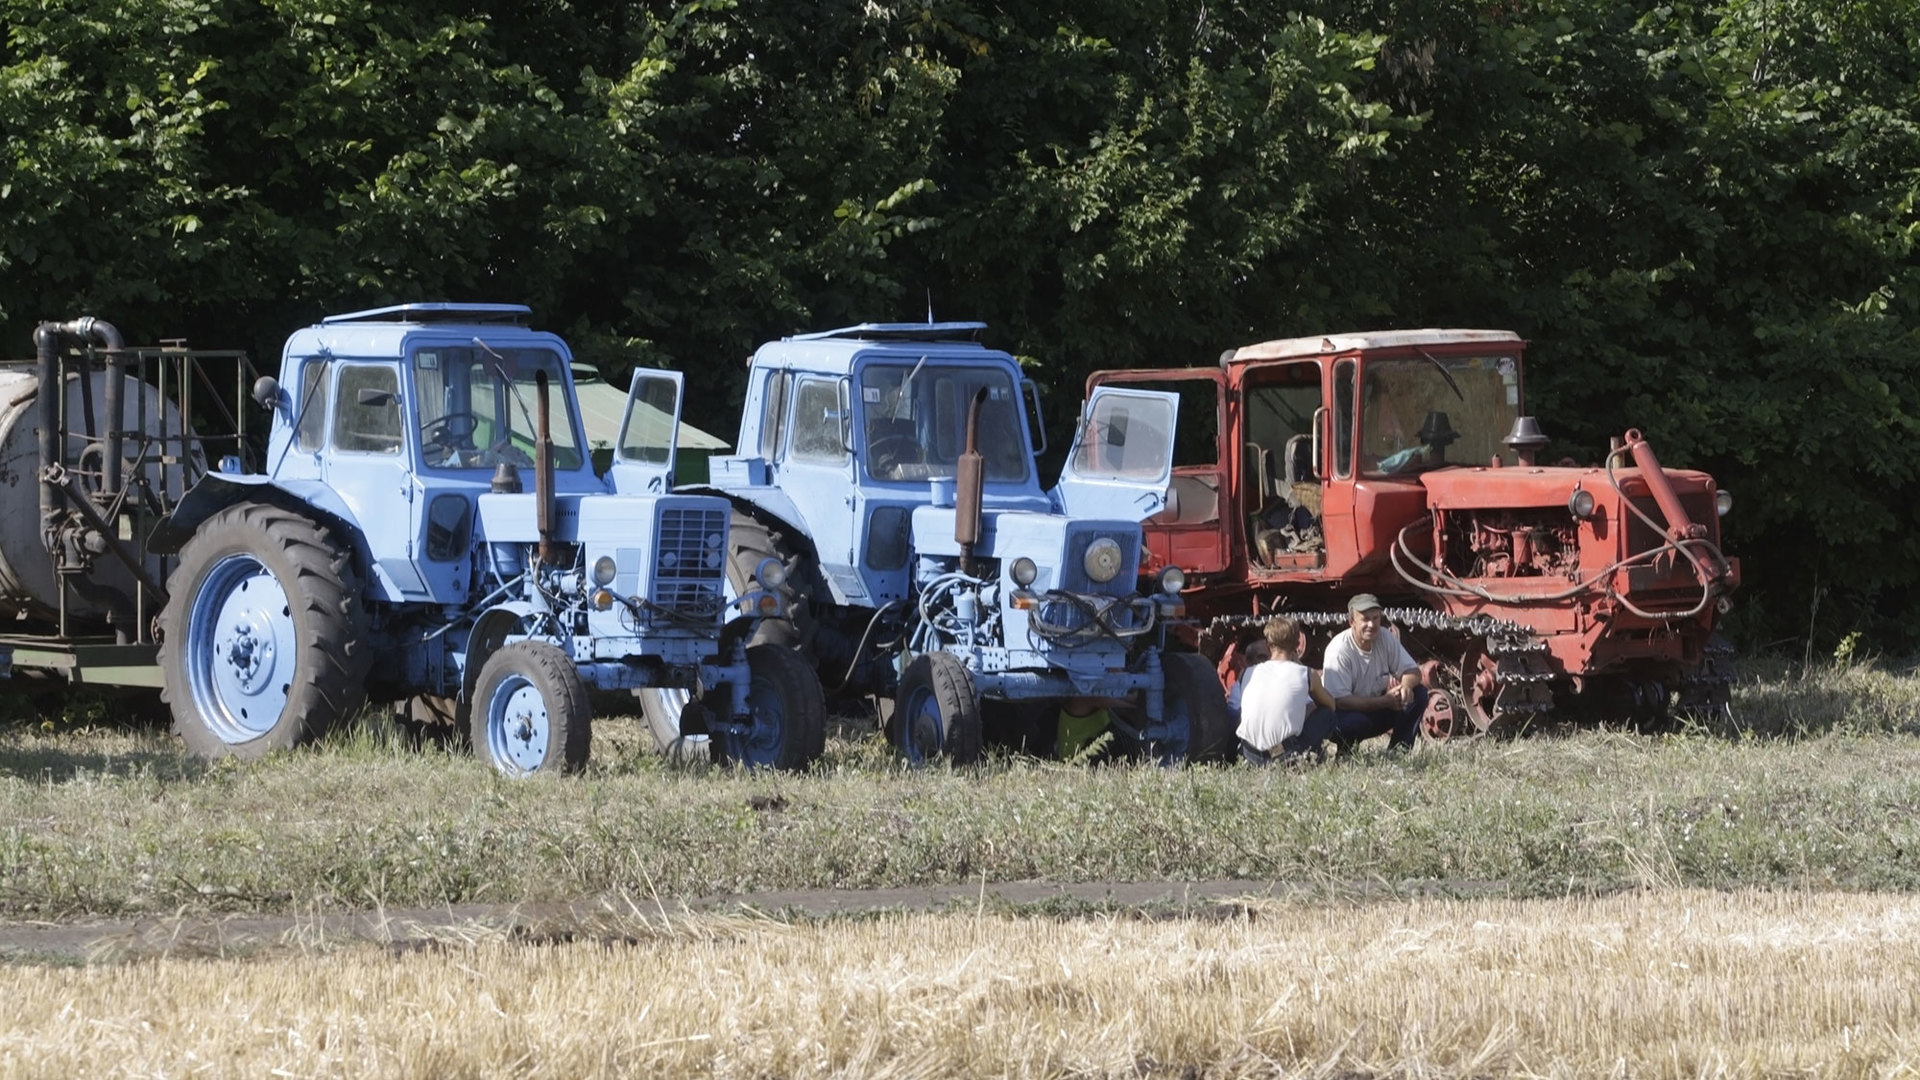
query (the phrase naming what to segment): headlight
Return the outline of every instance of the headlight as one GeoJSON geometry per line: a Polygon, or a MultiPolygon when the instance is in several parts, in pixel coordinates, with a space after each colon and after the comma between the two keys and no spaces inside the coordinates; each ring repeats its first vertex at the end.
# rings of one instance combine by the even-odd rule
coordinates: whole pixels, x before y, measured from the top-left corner
{"type": "Polygon", "coordinates": [[[1015,558],[1009,569],[1010,576],[1017,587],[1024,588],[1031,586],[1037,577],[1037,566],[1030,558],[1023,556],[1015,558]]]}
{"type": "Polygon", "coordinates": [[[1715,492],[1715,508],[1718,516],[1726,516],[1733,507],[1733,497],[1729,491],[1722,489],[1715,492]]]}
{"type": "Polygon", "coordinates": [[[1162,593],[1172,596],[1176,596],[1183,591],[1186,582],[1184,573],[1179,567],[1170,565],[1163,569],[1159,578],[1159,587],[1162,593]]]}
{"type": "Polygon", "coordinates": [[[1592,493],[1581,488],[1576,487],[1568,499],[1567,505],[1569,510],[1576,518],[1585,519],[1592,516],[1596,508],[1596,501],[1592,493]]]}
{"type": "Polygon", "coordinates": [[[610,556],[602,556],[597,559],[594,565],[592,575],[595,585],[604,587],[612,583],[616,575],[617,569],[615,560],[610,556]]]}
{"type": "Polygon", "coordinates": [[[788,576],[787,568],[782,561],[774,557],[766,557],[758,565],[753,576],[763,589],[770,591],[777,590],[786,583],[788,576]]]}
{"type": "Polygon", "coordinates": [[[1095,583],[1104,584],[1113,580],[1120,571],[1124,556],[1119,544],[1111,538],[1103,537],[1096,540],[1088,547],[1083,560],[1083,567],[1088,577],[1095,583]]]}

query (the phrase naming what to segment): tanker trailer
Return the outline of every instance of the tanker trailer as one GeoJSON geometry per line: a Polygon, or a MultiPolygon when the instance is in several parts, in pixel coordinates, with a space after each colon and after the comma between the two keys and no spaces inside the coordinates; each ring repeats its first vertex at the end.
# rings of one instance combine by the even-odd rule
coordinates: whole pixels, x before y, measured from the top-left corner
{"type": "Polygon", "coordinates": [[[37,697],[73,686],[158,688],[153,627],[173,559],[148,550],[147,536],[206,469],[211,442],[232,457],[246,452],[244,386],[254,373],[244,354],[194,350],[177,346],[127,347],[114,325],[91,317],[39,325],[34,336],[36,355],[30,360],[0,363],[0,619],[8,620],[0,637],[0,685],[37,697]],[[214,441],[201,438],[191,421],[197,414],[229,432],[214,441]]]}

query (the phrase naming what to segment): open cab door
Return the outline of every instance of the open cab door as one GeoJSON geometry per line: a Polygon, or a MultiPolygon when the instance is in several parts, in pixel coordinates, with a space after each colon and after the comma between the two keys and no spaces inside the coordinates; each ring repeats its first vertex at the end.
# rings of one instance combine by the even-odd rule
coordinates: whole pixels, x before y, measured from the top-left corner
{"type": "Polygon", "coordinates": [[[1235,488],[1231,483],[1232,449],[1223,434],[1233,431],[1235,416],[1230,408],[1226,372],[1215,366],[1204,368],[1129,369],[1099,371],[1090,376],[1089,385],[1161,390],[1179,395],[1180,426],[1175,430],[1172,472],[1165,509],[1146,520],[1143,572],[1150,574],[1167,565],[1177,565],[1190,575],[1219,573],[1230,567],[1236,527],[1232,511],[1235,488]]]}
{"type": "Polygon", "coordinates": [[[1173,442],[1178,416],[1178,394],[1103,386],[1095,388],[1086,403],[1060,481],[1050,494],[1054,504],[1070,517],[1141,521],[1165,509],[1172,470],[1173,442]]]}
{"type": "Polygon", "coordinates": [[[614,493],[664,493],[673,486],[673,474],[684,376],[678,371],[643,369],[635,372],[608,476],[614,493]]]}

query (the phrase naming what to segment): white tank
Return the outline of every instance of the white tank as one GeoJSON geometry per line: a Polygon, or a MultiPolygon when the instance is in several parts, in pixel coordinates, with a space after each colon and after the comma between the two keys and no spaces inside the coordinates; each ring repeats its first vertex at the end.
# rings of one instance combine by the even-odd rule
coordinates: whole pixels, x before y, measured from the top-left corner
{"type": "MultiPolygon", "coordinates": [[[[0,633],[11,619],[50,619],[58,613],[60,601],[55,562],[43,543],[40,511],[38,374],[32,366],[0,366],[0,633]]],[[[153,440],[140,471],[156,493],[169,492],[174,500],[182,493],[187,470],[178,464],[160,464],[162,426],[169,437],[164,451],[178,459],[182,424],[179,413],[154,387],[123,374],[122,406],[126,429],[140,428],[153,440]]],[[[89,372],[94,439],[89,439],[78,373],[68,373],[65,407],[68,436],[63,454],[77,486],[84,491],[94,488],[105,454],[107,372],[89,372]]],[[[92,569],[65,598],[69,620],[102,624],[115,596],[130,601],[134,594],[133,575],[114,554],[94,555],[92,569]]],[[[134,480],[134,461],[142,454],[141,437],[128,435],[122,448],[124,483],[134,480]]],[[[146,560],[149,576],[163,581],[166,568],[162,558],[154,555],[146,560]]],[[[141,537],[121,536],[129,551],[141,548],[141,537]]],[[[192,475],[198,475],[203,463],[195,460],[192,475]]]]}

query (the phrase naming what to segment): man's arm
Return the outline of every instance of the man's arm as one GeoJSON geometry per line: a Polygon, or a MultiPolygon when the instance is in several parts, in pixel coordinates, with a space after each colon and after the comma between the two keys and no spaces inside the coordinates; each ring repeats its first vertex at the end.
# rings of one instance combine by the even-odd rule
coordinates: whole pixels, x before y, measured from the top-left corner
{"type": "Polygon", "coordinates": [[[1309,693],[1313,703],[1330,708],[1338,708],[1336,700],[1326,689],[1319,672],[1309,669],[1309,693]]]}

